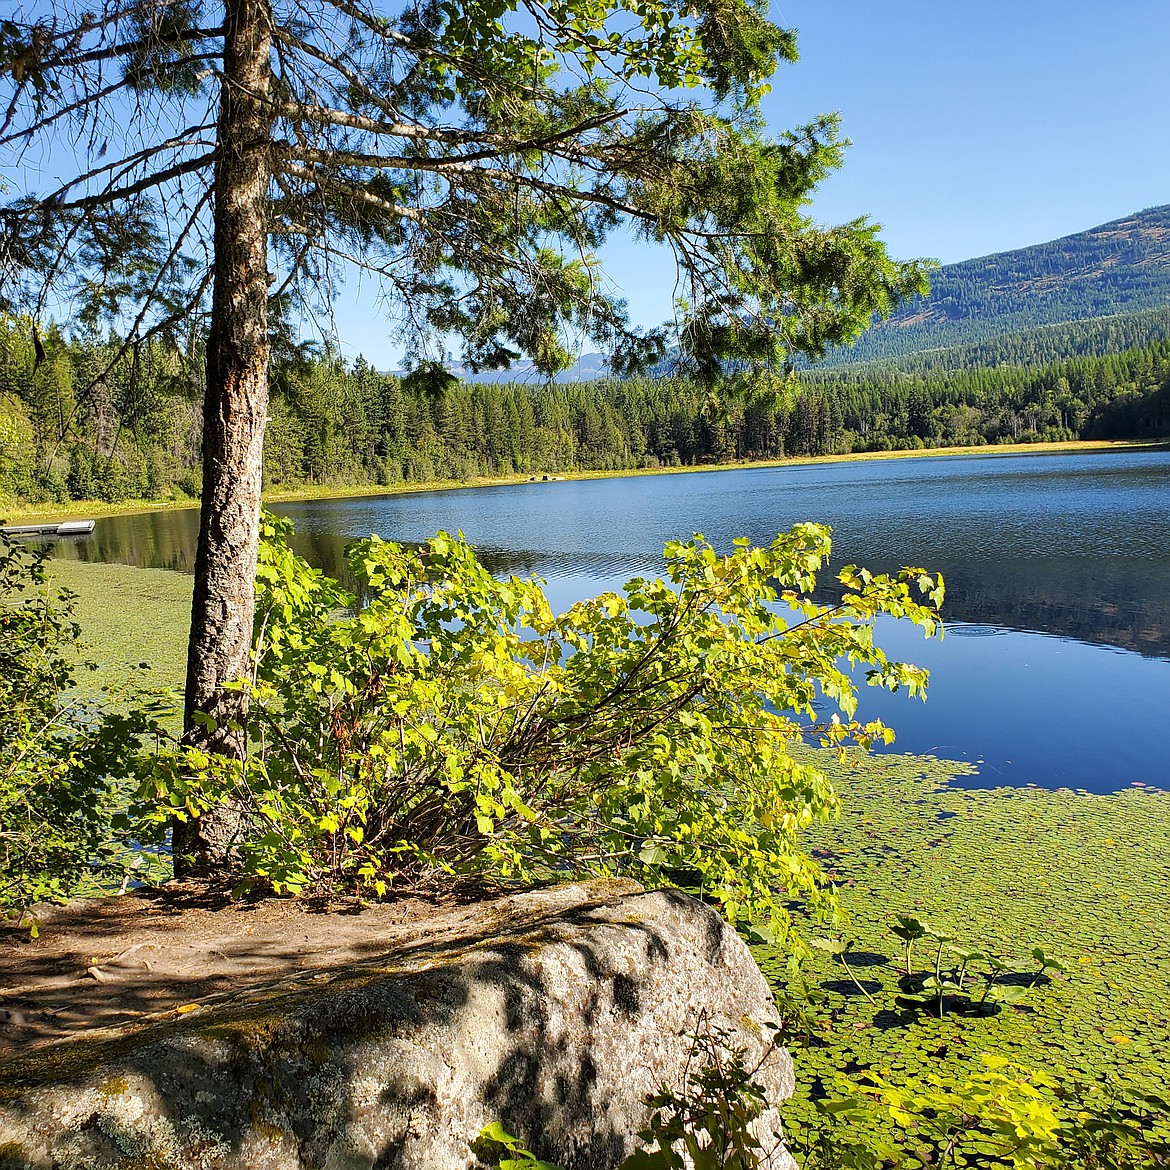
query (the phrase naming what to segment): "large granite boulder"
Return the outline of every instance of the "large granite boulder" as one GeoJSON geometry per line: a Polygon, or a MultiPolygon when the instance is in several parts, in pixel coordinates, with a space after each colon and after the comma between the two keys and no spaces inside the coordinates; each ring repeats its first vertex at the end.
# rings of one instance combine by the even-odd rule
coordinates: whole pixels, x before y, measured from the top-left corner
{"type": "MultiPolygon", "coordinates": [[[[566,1170],[612,1168],[633,1148],[632,1137],[647,1121],[645,1097],[664,1084],[679,1087],[697,1031],[728,1032],[776,1104],[792,1092],[792,1059],[775,1044],[774,1004],[769,989],[741,939],[707,906],[679,892],[643,892],[626,883],[585,883],[497,900],[474,928],[435,931],[436,942],[379,953],[376,938],[363,962],[314,973],[310,979],[272,983],[195,1011],[53,1043],[0,1064],[0,1167],[208,1170],[461,1170],[478,1165],[470,1144],[485,1125],[495,1120],[566,1170]]],[[[760,1121],[770,1167],[791,1167],[790,1155],[772,1139],[779,1125],[774,1108],[760,1121]]]]}

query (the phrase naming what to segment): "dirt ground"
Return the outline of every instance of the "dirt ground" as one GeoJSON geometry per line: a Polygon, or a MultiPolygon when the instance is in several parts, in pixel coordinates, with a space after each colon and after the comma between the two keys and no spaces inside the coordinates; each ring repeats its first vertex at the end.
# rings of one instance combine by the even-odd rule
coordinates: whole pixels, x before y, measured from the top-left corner
{"type": "MultiPolygon", "coordinates": [[[[307,902],[273,898],[243,902],[195,883],[169,883],[163,888],[39,909],[39,938],[31,938],[29,929],[0,921],[0,1061],[67,1038],[180,1016],[216,1004],[253,995],[280,984],[329,981],[342,970],[415,951],[422,939],[428,947],[454,942],[473,943],[523,923],[527,915],[524,896],[413,898],[370,905],[307,902]]],[[[545,895],[542,913],[549,912],[549,899],[545,895]]]]}

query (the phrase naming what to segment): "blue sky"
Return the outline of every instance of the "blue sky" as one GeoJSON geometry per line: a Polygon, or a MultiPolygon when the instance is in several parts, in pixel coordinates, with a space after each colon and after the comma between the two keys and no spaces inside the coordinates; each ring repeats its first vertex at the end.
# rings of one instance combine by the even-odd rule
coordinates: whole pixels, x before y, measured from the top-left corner
{"type": "Polygon", "coordinates": [[[862,207],[885,225],[888,241],[898,254],[934,256],[944,263],[1049,239],[1170,200],[1170,4],[1165,0],[1061,0],[989,0],[976,4],[898,0],[786,0],[773,6],[773,17],[800,30],[802,60],[779,78],[767,110],[771,124],[821,108],[839,109],[854,145],[844,168],[827,186],[817,210],[834,219],[862,207]]]}
{"type": "MultiPolygon", "coordinates": [[[[772,5],[772,19],[799,30],[801,61],[779,71],[764,109],[776,132],[826,111],[839,111],[853,146],[841,171],[825,183],[813,209],[818,220],[836,223],[864,213],[881,223],[892,254],[950,262],[1055,238],[1170,200],[1170,0],[990,0],[966,4],[940,0],[779,0],[772,5]]],[[[657,324],[670,312],[674,272],[668,259],[620,242],[606,251],[607,269],[641,324],[657,324]]],[[[362,349],[382,369],[397,359],[373,302],[339,305],[343,349],[352,355],[362,349]]]]}
{"type": "MultiPolygon", "coordinates": [[[[830,224],[865,214],[883,225],[883,234],[894,256],[935,258],[945,263],[1052,239],[1170,200],[1170,0],[990,0],[966,4],[934,0],[772,0],[771,15],[780,24],[798,29],[801,60],[778,71],[764,109],[770,126],[777,133],[824,112],[839,111],[852,146],[840,171],[825,182],[813,206],[814,218],[830,224]]],[[[675,275],[670,257],[619,238],[603,254],[608,274],[639,324],[654,326],[671,314],[675,275]]],[[[334,314],[342,350],[351,358],[361,351],[383,370],[400,364],[401,350],[381,317],[371,285],[354,275],[334,314]]],[[[57,142],[49,156],[69,149],[57,142]]]]}

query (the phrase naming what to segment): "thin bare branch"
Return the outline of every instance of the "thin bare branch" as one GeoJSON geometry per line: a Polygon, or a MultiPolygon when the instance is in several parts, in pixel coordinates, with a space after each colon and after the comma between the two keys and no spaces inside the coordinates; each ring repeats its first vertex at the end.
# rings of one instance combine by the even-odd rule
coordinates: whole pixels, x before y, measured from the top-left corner
{"type": "Polygon", "coordinates": [[[385,212],[421,224],[425,223],[427,218],[423,211],[390,202],[379,197],[359,186],[347,183],[329,174],[324,174],[313,168],[285,162],[279,165],[278,169],[284,173],[342,193],[385,212]]]}

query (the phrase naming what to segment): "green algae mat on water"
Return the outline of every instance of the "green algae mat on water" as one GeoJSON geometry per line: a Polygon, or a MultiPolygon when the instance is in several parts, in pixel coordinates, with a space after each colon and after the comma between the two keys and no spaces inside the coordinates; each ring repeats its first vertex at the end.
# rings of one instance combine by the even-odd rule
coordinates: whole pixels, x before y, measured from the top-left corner
{"type": "MultiPolygon", "coordinates": [[[[837,883],[849,918],[832,937],[852,944],[845,956],[852,973],[877,1002],[868,1001],[833,954],[818,952],[804,966],[823,1034],[809,1039],[797,1056],[798,1088],[788,1114],[798,1124],[812,1116],[813,1100],[850,1095],[850,1079],[870,1073],[900,1085],[933,1073],[959,1080],[979,1071],[981,1053],[993,1053],[1063,1080],[1092,1081],[1109,1078],[1131,1091],[1166,1094],[1170,1077],[1170,794],[1136,788],[1105,796],[1035,789],[968,790],[948,782],[969,771],[964,764],[887,754],[828,766],[843,803],[841,821],[809,831],[807,843],[837,883]],[[934,1004],[916,1007],[896,998],[905,987],[905,943],[891,931],[899,913],[919,919],[960,946],[1023,962],[1018,973],[1004,978],[1021,998],[988,1014],[957,1011],[963,1000],[945,1002],[941,1020],[934,1004]],[[1038,978],[1033,949],[1060,960],[1065,972],[1051,970],[1038,978]]],[[[776,989],[787,989],[786,955],[761,944],[753,952],[776,989]]],[[[915,944],[913,967],[932,968],[937,947],[928,936],[915,944]]],[[[814,922],[801,926],[806,938],[830,933],[814,922]]],[[[954,953],[945,953],[943,967],[955,965],[954,953]]]]}
{"type": "Polygon", "coordinates": [[[74,616],[80,627],[83,656],[94,660],[99,670],[93,675],[78,674],[78,683],[83,692],[95,692],[103,686],[128,687],[133,691],[183,687],[193,579],[188,575],[161,569],[148,569],[116,563],[96,563],[53,558],[47,567],[52,584],[76,593],[74,616]]]}

